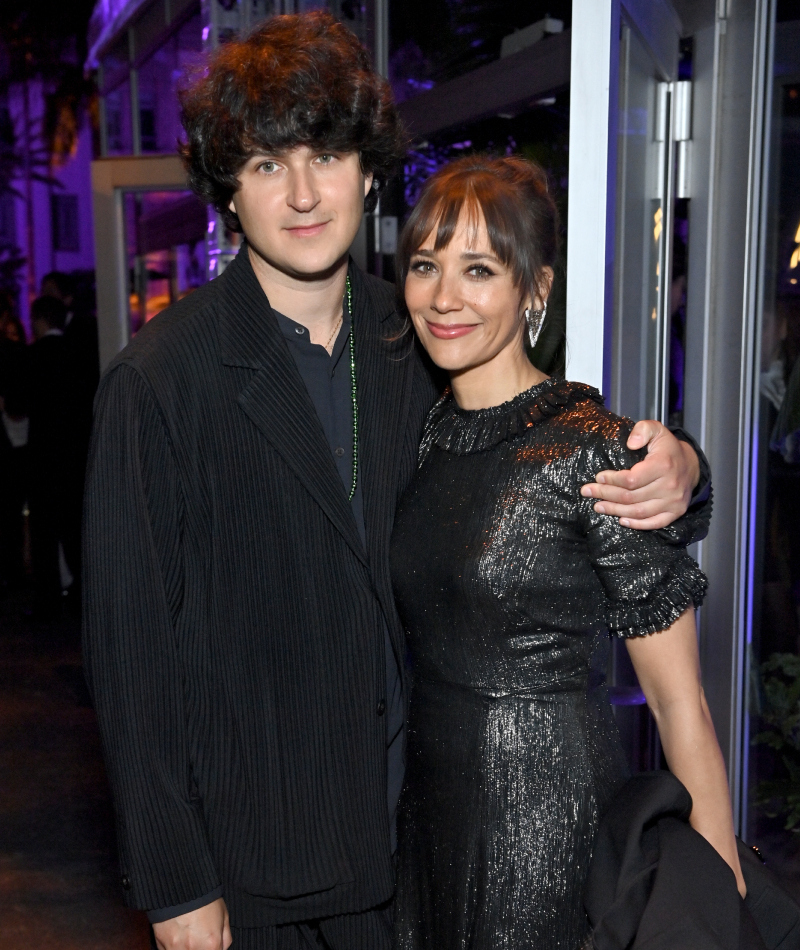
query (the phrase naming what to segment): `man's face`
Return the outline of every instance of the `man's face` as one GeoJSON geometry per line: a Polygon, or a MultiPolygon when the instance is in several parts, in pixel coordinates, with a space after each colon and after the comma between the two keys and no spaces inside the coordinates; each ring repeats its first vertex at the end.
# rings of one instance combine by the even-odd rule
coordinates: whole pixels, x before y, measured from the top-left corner
{"type": "Polygon", "coordinates": [[[301,146],[289,151],[272,154],[259,154],[250,158],[238,176],[240,186],[229,206],[238,216],[250,247],[270,267],[296,279],[305,280],[324,277],[345,259],[362,220],[364,199],[372,183],[372,176],[362,173],[358,153],[335,153],[301,146]]]}

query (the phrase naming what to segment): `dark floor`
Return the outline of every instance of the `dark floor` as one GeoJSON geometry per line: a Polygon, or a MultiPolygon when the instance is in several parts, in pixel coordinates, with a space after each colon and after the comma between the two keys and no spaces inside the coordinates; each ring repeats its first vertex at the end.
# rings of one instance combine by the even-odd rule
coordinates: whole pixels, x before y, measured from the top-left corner
{"type": "Polygon", "coordinates": [[[150,947],[144,915],[124,908],[118,886],[111,810],[96,721],[88,699],[80,663],[78,623],[74,621],[46,625],[24,622],[20,617],[29,597],[23,592],[0,599],[0,950],[146,950],[150,947]]]}
{"type": "MultiPolygon", "coordinates": [[[[45,625],[24,621],[21,614],[30,599],[24,592],[0,598],[0,950],[148,950],[150,944],[144,915],[124,908],[118,887],[112,815],[95,716],[91,708],[80,663],[78,623],[74,620],[45,625]]],[[[760,821],[751,833],[790,892],[800,901],[800,835],[785,835],[777,822],[760,821]]]]}

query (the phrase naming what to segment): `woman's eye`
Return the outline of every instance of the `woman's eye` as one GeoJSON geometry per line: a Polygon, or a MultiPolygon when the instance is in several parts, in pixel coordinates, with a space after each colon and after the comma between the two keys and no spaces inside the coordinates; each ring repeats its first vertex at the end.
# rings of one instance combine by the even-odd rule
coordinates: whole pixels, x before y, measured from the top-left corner
{"type": "Polygon", "coordinates": [[[410,268],[414,272],[422,275],[426,275],[432,273],[434,269],[434,266],[432,262],[427,260],[419,260],[411,263],[410,268]]]}
{"type": "Polygon", "coordinates": [[[479,279],[485,279],[491,277],[494,273],[488,266],[479,264],[469,268],[469,273],[473,276],[479,279]]]}

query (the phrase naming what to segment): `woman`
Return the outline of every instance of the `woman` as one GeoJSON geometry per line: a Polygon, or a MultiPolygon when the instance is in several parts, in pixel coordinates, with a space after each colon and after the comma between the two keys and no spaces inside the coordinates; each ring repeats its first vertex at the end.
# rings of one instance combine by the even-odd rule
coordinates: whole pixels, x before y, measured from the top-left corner
{"type": "Polygon", "coordinates": [[[603,691],[590,689],[591,656],[608,631],[626,640],[641,686],[657,721],[667,762],[694,798],[691,823],[727,861],[743,894],[724,765],[701,687],[694,617],[707,583],[691,557],[655,534],[623,528],[616,519],[596,513],[578,488],[604,469],[628,467],[640,458],[624,446],[632,423],[605,410],[596,389],[545,377],[525,356],[524,334],[540,325],[552,282],[557,232],[556,212],[541,169],[519,158],[466,157],[430,178],[406,226],[399,251],[399,269],[408,312],[419,339],[435,363],[450,374],[451,389],[429,415],[416,477],[400,504],[392,542],[392,578],[411,649],[414,673],[406,781],[401,807],[399,880],[396,921],[399,948],[576,950],[588,933],[581,895],[599,818],[626,775],[618,737],[603,691]]]}

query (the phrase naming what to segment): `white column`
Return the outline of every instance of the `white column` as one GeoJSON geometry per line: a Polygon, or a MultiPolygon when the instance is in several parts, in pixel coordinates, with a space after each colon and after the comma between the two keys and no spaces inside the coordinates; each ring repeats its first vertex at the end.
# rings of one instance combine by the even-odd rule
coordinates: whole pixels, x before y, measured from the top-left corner
{"type": "Polygon", "coordinates": [[[610,371],[605,355],[610,345],[613,275],[616,136],[610,137],[610,121],[616,112],[619,34],[619,0],[573,0],[571,61],[567,286],[567,378],[591,384],[604,391],[604,374],[610,371]]]}

